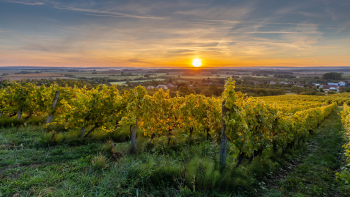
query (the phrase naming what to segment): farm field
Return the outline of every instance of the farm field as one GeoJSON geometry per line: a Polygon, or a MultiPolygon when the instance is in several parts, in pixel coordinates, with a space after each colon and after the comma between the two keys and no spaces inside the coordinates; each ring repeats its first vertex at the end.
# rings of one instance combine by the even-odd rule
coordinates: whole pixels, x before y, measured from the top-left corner
{"type": "MultiPolygon", "coordinates": [[[[152,79],[148,80],[140,80],[130,81],[133,82],[140,82],[155,81],[163,81],[163,79],[152,79]]],[[[124,81],[122,82],[110,82],[110,84],[124,85],[127,83],[124,81]]]]}
{"type": "MultiPolygon", "coordinates": [[[[9,75],[3,76],[0,76],[1,79],[4,80],[10,79],[11,80],[15,80],[17,81],[23,79],[28,79],[32,80],[39,79],[68,79],[68,77],[64,77],[62,74],[56,73],[41,73],[23,74],[19,74],[9,73],[9,75]]],[[[1,75],[1,72],[0,74],[1,75]]]]}
{"type": "MultiPolygon", "coordinates": [[[[246,69],[228,69],[224,71],[220,69],[165,69],[134,69],[106,67],[101,69],[97,68],[45,68],[41,69],[37,68],[25,67],[25,68],[12,70],[12,68],[0,70],[0,80],[14,80],[18,81],[23,79],[37,81],[42,79],[41,83],[48,83],[44,80],[54,80],[58,79],[67,81],[72,80],[76,81],[83,80],[91,84],[95,87],[101,84],[107,84],[105,85],[115,84],[128,88],[138,85],[146,86],[151,85],[149,81],[159,81],[151,84],[154,85],[165,85],[170,82],[176,86],[185,84],[195,84],[196,92],[197,94],[208,88],[208,84],[214,84],[220,88],[220,93],[211,93],[217,95],[221,94],[225,80],[231,77],[235,78],[240,86],[245,88],[239,88],[244,93],[249,93],[249,96],[258,96],[281,95],[285,92],[293,92],[298,94],[301,92],[309,94],[316,94],[316,89],[312,84],[316,82],[322,84],[335,81],[321,79],[324,72],[317,72],[317,76],[312,72],[305,70],[288,71],[289,74],[285,75],[286,71],[282,70],[246,69]],[[293,89],[287,85],[278,84],[283,81],[306,84],[305,88],[293,89]],[[126,85],[129,80],[132,84],[126,85]],[[268,84],[271,81],[277,83],[268,84]]],[[[348,75],[343,75],[344,80],[349,79],[348,75]]]]}
{"type": "MultiPolygon", "coordinates": [[[[233,75],[228,76],[218,75],[220,76],[214,75],[199,75],[189,76],[181,75],[181,78],[190,79],[199,79],[214,78],[227,78],[232,76],[233,75]]],[[[167,76],[175,77],[175,78],[179,76],[177,75],[169,75],[167,76]]]]}

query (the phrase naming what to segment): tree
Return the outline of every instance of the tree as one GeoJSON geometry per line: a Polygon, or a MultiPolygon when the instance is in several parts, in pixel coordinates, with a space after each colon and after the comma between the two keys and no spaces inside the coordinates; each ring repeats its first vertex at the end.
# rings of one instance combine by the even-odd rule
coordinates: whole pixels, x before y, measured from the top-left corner
{"type": "Polygon", "coordinates": [[[291,92],[299,94],[300,93],[305,91],[305,88],[294,86],[291,88],[291,92]]]}
{"type": "Polygon", "coordinates": [[[194,94],[196,93],[193,89],[188,87],[189,86],[181,86],[178,88],[178,92],[179,91],[181,96],[189,95],[190,94],[194,94]]]}
{"type": "Polygon", "coordinates": [[[181,83],[177,83],[177,87],[179,91],[181,87],[187,88],[188,86],[188,84],[183,82],[179,82],[181,83]]]}
{"type": "Polygon", "coordinates": [[[324,79],[337,80],[341,80],[342,78],[342,73],[332,72],[328,73],[323,74],[322,78],[324,79]]]}
{"type": "Polygon", "coordinates": [[[213,95],[218,96],[220,96],[222,93],[222,89],[220,88],[219,90],[219,87],[217,85],[213,84],[212,83],[209,87],[209,89],[213,95]]]}
{"type": "Polygon", "coordinates": [[[196,94],[200,94],[203,90],[200,86],[196,86],[193,90],[194,90],[196,94]]]}
{"type": "Polygon", "coordinates": [[[130,88],[131,86],[130,79],[127,79],[126,82],[126,83],[130,88]]]}
{"type": "Polygon", "coordinates": [[[218,89],[218,86],[214,84],[211,84],[209,87],[209,89],[212,93],[213,92],[214,95],[218,89]]]}
{"type": "Polygon", "coordinates": [[[349,88],[345,87],[340,87],[339,89],[340,93],[349,92],[350,91],[349,88]]]}
{"type": "Polygon", "coordinates": [[[212,94],[210,90],[206,89],[205,89],[201,91],[201,94],[207,97],[213,96],[212,95],[212,94]]]}

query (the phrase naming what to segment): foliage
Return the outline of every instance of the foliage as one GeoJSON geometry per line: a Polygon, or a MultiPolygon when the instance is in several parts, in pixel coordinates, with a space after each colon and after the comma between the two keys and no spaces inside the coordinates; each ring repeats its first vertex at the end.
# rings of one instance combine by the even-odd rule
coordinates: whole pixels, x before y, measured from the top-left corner
{"type": "MultiPolygon", "coordinates": [[[[119,96],[118,91],[115,86],[99,86],[91,90],[87,90],[86,88],[77,89],[79,88],[74,88],[75,94],[75,99],[69,100],[69,101],[62,99],[61,102],[65,110],[56,120],[54,124],[64,125],[66,129],[67,128],[81,128],[94,127],[91,129],[100,128],[106,132],[114,131],[115,125],[111,123],[116,121],[122,110],[121,105],[123,99],[119,96]]],[[[81,134],[84,135],[85,133],[81,134]]]]}
{"type": "Polygon", "coordinates": [[[322,75],[322,79],[338,80],[341,80],[342,78],[342,73],[332,72],[328,72],[330,73],[326,73],[322,75]]]}
{"type": "MultiPolygon", "coordinates": [[[[307,134],[321,118],[325,118],[337,104],[336,100],[343,101],[340,95],[335,95],[322,97],[304,96],[282,96],[297,106],[284,111],[277,110],[279,119],[269,120],[274,114],[270,115],[264,120],[260,120],[261,115],[277,109],[282,109],[287,102],[282,102],[281,96],[255,99],[232,92],[233,83],[227,85],[226,100],[235,99],[234,106],[240,112],[246,114],[240,122],[247,124],[247,131],[259,137],[251,145],[255,148],[266,147],[263,153],[255,158],[251,163],[247,162],[238,168],[234,168],[234,163],[237,159],[236,148],[229,140],[227,167],[221,171],[215,159],[218,150],[214,144],[215,140],[198,143],[194,146],[182,143],[180,148],[175,150],[170,148],[165,151],[147,152],[141,152],[137,155],[131,155],[115,158],[107,147],[110,143],[105,144],[92,142],[77,145],[70,143],[62,143],[55,146],[36,142],[46,135],[41,127],[20,127],[18,132],[15,128],[5,129],[0,132],[1,149],[2,156],[0,162],[0,166],[3,166],[0,181],[0,193],[5,196],[12,196],[15,192],[24,195],[43,195],[49,187],[55,196],[90,195],[98,194],[109,196],[123,195],[138,196],[221,196],[264,196],[257,192],[258,188],[266,187],[262,181],[265,175],[275,178],[272,173],[286,165],[284,160],[297,161],[288,154],[281,155],[282,144],[279,148],[280,152],[276,153],[268,148],[271,144],[270,139],[263,137],[260,133],[268,133],[267,129],[272,126],[272,140],[293,139],[295,134],[307,134]],[[298,124],[307,124],[299,130],[298,124]],[[289,135],[285,136],[281,135],[282,130],[289,135]],[[264,121],[264,124],[256,124],[260,121],[264,121]],[[261,108],[255,113],[254,108],[261,108]],[[330,105],[325,102],[330,99],[330,105]],[[103,154],[99,152],[106,150],[103,154]]],[[[193,138],[199,137],[203,133],[204,123],[214,123],[213,128],[220,128],[222,99],[208,98],[202,96],[190,95],[185,98],[180,97],[175,99],[169,98],[167,92],[161,91],[156,95],[143,95],[142,99],[133,104],[140,102],[138,119],[140,123],[145,120],[144,111],[147,103],[151,103],[151,109],[166,110],[171,106],[170,101],[176,101],[174,107],[180,114],[188,112],[187,118],[193,118],[192,114],[202,117],[217,119],[194,123],[200,125],[197,130],[193,130],[193,138]],[[182,106],[190,99],[190,106],[182,106]],[[200,109],[192,109],[193,106],[200,109]],[[215,110],[215,116],[211,113],[215,110]],[[203,99],[207,102],[202,104],[203,99]]],[[[327,154],[323,160],[319,160],[314,164],[314,157],[310,157],[310,162],[299,170],[300,174],[293,177],[305,177],[305,169],[316,167],[308,174],[306,180],[296,179],[304,184],[310,184],[314,177],[312,173],[318,172],[319,179],[324,193],[329,196],[328,189],[334,187],[328,179],[333,180],[333,160],[340,154],[332,152],[331,157],[327,149],[322,149],[313,156],[327,154]]],[[[76,135],[75,129],[71,129],[72,133],[66,132],[54,132],[47,134],[47,140],[64,141],[71,139],[68,135],[76,135]]],[[[313,191],[313,187],[304,187],[300,184],[295,184],[294,178],[293,184],[285,185],[291,192],[297,189],[310,192],[316,196],[323,195],[319,190],[313,191]]],[[[175,123],[178,136],[172,136],[171,140],[178,140],[182,135],[185,140],[189,131],[178,131],[186,128],[178,124],[185,120],[179,119],[175,123]]],[[[159,140],[162,147],[169,148],[167,132],[154,138],[153,141],[159,140]]],[[[331,134],[318,137],[325,142],[316,147],[329,147],[335,143],[328,144],[328,138],[332,138],[331,134]]],[[[128,132],[130,128],[126,125],[108,133],[128,132]]],[[[128,147],[129,143],[118,143],[118,151],[128,147]]],[[[172,114],[173,112],[158,111],[160,115],[172,114]]],[[[315,141],[308,145],[313,149],[315,141]]],[[[138,134],[144,134],[144,130],[140,129],[138,134]]],[[[298,151],[295,146],[291,151],[298,151]]],[[[163,126],[172,124],[165,122],[163,126]]],[[[150,113],[146,116],[152,115],[158,113],[150,113]]],[[[150,138],[143,136],[146,141],[150,138]]],[[[163,128],[159,124],[156,128],[163,128]]],[[[328,132],[328,128],[321,132],[328,132]]],[[[336,138],[331,142],[338,142],[336,138]]],[[[159,120],[164,121],[161,115],[159,120]]],[[[330,120],[326,125],[334,121],[330,120]]]]}
{"type": "Polygon", "coordinates": [[[256,96],[269,96],[280,95],[284,95],[285,93],[286,92],[282,89],[275,89],[265,88],[247,87],[236,87],[235,90],[237,92],[248,93],[249,95],[256,96]]]}
{"type": "Polygon", "coordinates": [[[343,111],[340,112],[344,129],[344,136],[347,142],[344,146],[346,152],[345,153],[346,156],[348,160],[349,163],[350,161],[350,108],[348,104],[346,103],[344,103],[343,107],[343,111]]]}
{"type": "MultiPolygon", "coordinates": [[[[6,88],[0,91],[1,102],[0,110],[8,118],[20,108],[27,115],[34,114],[38,116],[46,116],[53,112],[51,106],[55,91],[61,91],[55,113],[57,116],[51,124],[47,126],[48,130],[53,124],[57,128],[63,127],[66,129],[61,131],[53,129],[58,134],[52,139],[58,143],[62,143],[70,138],[60,132],[70,131],[70,136],[75,139],[79,132],[82,138],[91,135],[96,139],[104,139],[108,136],[127,140],[131,139],[128,129],[137,126],[139,133],[151,140],[155,138],[166,137],[168,145],[176,144],[175,133],[182,133],[192,143],[194,134],[202,135],[207,140],[217,138],[220,134],[222,118],[221,113],[221,105],[224,100],[229,112],[223,116],[227,126],[227,132],[228,141],[238,150],[238,154],[252,158],[276,146],[285,148],[304,138],[328,116],[335,107],[349,100],[348,94],[339,94],[322,97],[316,96],[275,96],[259,98],[250,98],[239,92],[235,92],[235,82],[230,78],[226,83],[222,98],[211,97],[191,94],[183,96],[178,94],[174,97],[170,97],[169,91],[157,90],[153,95],[149,95],[144,87],[138,86],[126,91],[121,95],[115,86],[99,86],[95,88],[61,87],[54,85],[47,87],[43,85],[38,87],[30,83],[24,83],[8,82],[6,88]]],[[[212,91],[216,91],[217,87],[213,85],[208,88],[212,91]]]]}

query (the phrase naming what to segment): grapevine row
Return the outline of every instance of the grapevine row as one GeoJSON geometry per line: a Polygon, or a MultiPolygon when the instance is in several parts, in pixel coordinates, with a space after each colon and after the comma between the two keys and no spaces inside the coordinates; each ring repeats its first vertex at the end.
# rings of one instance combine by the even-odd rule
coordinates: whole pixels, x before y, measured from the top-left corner
{"type": "Polygon", "coordinates": [[[346,140],[346,144],[344,146],[345,150],[345,154],[349,161],[350,159],[350,106],[345,103],[343,106],[343,110],[340,112],[342,124],[345,131],[344,134],[346,140]]]}

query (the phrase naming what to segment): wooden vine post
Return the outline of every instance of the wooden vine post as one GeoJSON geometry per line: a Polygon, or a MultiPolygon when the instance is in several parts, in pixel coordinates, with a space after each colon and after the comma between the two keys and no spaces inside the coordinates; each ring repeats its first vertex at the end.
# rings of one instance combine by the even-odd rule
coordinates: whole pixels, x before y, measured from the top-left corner
{"type": "MultiPolygon", "coordinates": [[[[20,120],[22,116],[23,109],[21,108],[24,106],[22,106],[18,109],[17,116],[17,120],[20,120]]],[[[27,95],[22,97],[24,97],[28,96],[28,91],[25,91],[25,95],[27,95]]],[[[25,101],[21,101],[24,102],[25,104],[25,101]]],[[[24,108],[26,108],[25,106],[24,108]]],[[[18,127],[17,128],[18,130],[18,127]]]]}
{"type": "Polygon", "coordinates": [[[85,136],[86,128],[85,126],[81,128],[81,140],[83,140],[84,136],[85,136]]]}
{"type": "Polygon", "coordinates": [[[224,118],[224,117],[228,111],[228,110],[225,105],[226,101],[223,101],[222,104],[222,125],[221,140],[220,157],[220,166],[223,167],[225,166],[226,161],[227,143],[226,128],[226,124],[224,118]]]}
{"type": "Polygon", "coordinates": [[[20,120],[21,118],[22,113],[22,109],[18,109],[17,116],[17,120],[20,120]]]}
{"type": "Polygon", "coordinates": [[[125,118],[126,125],[133,125],[133,127],[131,135],[131,142],[130,153],[134,154],[135,152],[136,154],[136,142],[138,123],[141,119],[140,119],[144,113],[144,99],[146,94],[147,96],[147,91],[144,87],[140,86],[137,86],[137,87],[127,92],[123,92],[126,99],[124,102],[128,103],[126,108],[129,115],[128,118],[125,118]]]}
{"type": "Polygon", "coordinates": [[[136,138],[137,124],[137,120],[136,118],[136,122],[133,128],[131,136],[131,146],[130,151],[131,153],[135,153],[136,149],[136,138]]]}
{"type": "Polygon", "coordinates": [[[59,91],[56,91],[54,99],[52,105],[53,112],[47,117],[46,124],[48,124],[52,122],[53,120],[54,115],[56,106],[58,99],[59,95],[59,91]]]}

